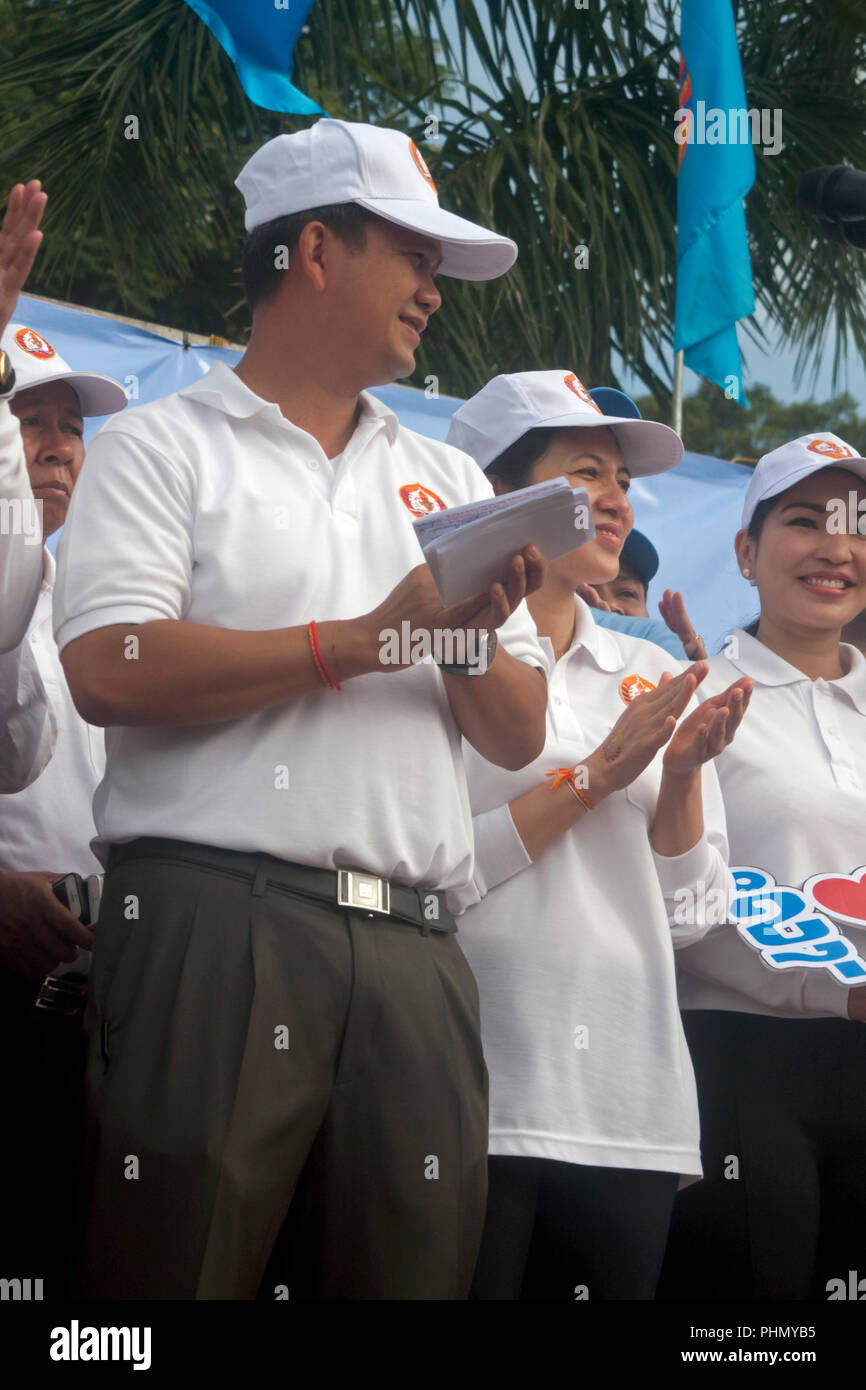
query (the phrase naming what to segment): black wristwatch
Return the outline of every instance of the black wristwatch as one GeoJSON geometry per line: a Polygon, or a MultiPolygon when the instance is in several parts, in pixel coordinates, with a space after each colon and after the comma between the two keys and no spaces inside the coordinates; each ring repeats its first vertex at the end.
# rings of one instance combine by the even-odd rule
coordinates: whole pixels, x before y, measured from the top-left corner
{"type": "Polygon", "coordinates": [[[492,665],[498,646],[498,637],[495,629],[487,632],[485,637],[482,641],[482,649],[479,661],[474,663],[446,663],[434,660],[441,670],[449,674],[462,675],[483,675],[492,665]]]}
{"type": "Polygon", "coordinates": [[[4,350],[0,349],[0,399],[7,398],[15,391],[15,372],[8,355],[4,350]]]}

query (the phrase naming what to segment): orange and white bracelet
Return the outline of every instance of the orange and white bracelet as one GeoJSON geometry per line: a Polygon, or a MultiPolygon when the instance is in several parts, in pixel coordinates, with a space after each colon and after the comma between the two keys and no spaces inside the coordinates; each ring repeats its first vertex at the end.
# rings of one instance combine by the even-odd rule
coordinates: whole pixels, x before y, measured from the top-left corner
{"type": "Polygon", "coordinates": [[[551,791],[555,789],[564,782],[568,786],[574,796],[579,800],[586,810],[591,811],[595,809],[594,805],[580,788],[576,784],[573,768],[560,768],[551,770],[545,775],[554,779],[551,784],[551,791]]]}

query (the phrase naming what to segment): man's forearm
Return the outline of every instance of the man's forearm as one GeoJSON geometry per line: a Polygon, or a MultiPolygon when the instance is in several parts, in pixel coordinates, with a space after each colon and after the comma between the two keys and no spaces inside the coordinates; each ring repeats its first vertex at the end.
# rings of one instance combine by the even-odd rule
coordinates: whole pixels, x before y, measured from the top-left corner
{"type": "Polygon", "coordinates": [[[547,696],[547,684],[541,670],[516,659],[501,648],[488,672],[481,676],[442,674],[453,715],[464,737],[488,761],[507,770],[517,771],[539,756],[544,746],[547,696]]]}
{"type": "MultiPolygon", "coordinates": [[[[312,693],[328,694],[315,663],[306,626],[264,631],[239,631],[175,620],[157,620],[143,624],[117,625],[98,629],[66,644],[61,659],[76,708],[86,721],[97,726],[185,726],[235,720],[312,693]]],[[[329,672],[340,682],[378,668],[378,653],[363,622],[352,620],[317,624],[320,652],[329,672]]]]}

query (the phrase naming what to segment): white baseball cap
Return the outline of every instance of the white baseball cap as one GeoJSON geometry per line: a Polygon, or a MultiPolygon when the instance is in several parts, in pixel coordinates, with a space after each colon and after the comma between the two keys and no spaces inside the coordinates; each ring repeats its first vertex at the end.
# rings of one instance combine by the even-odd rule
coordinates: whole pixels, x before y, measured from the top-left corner
{"type": "Polygon", "coordinates": [[[679,436],[667,425],[630,416],[605,415],[575,374],[561,369],[497,375],[459,408],[452,417],[446,442],[471,455],[484,471],[503,451],[529,431],[541,427],[609,427],[614,435],[624,462],[632,476],[644,476],[668,471],[681,461],[685,449],[679,436]]]}
{"type": "Polygon", "coordinates": [[[745,498],[741,523],[743,529],[747,529],[759,502],[778,495],[813,473],[828,467],[842,468],[851,471],[866,481],[866,460],[851,446],[830,431],[817,434],[807,434],[783,445],[760,458],[754,470],[745,498]]]}
{"type": "Polygon", "coordinates": [[[7,354],[15,374],[15,387],[10,399],[23,390],[55,381],[65,381],[77,392],[83,416],[99,416],[118,412],[128,404],[128,398],[122,386],[110,376],[89,372],[75,372],[44,337],[31,327],[18,323],[10,323],[0,339],[0,346],[7,354]]]}
{"type": "Polygon", "coordinates": [[[390,222],[417,231],[442,243],[443,258],[439,273],[466,280],[490,280],[505,273],[517,258],[517,245],[511,240],[442,209],[438,201],[436,187],[423,156],[411,138],[396,129],[323,118],[304,131],[274,137],[252,155],[235,181],[246,203],[245,226],[248,232],[278,217],[330,204],[356,203],[390,222]]]}

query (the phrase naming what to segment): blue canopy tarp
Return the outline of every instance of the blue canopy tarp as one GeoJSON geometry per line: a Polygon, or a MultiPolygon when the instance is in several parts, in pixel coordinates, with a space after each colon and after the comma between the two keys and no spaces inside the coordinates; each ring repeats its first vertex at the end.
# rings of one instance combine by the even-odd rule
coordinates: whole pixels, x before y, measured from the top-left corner
{"type": "MultiPolygon", "coordinates": [[[[664,588],[681,589],[696,630],[704,636],[709,652],[716,651],[731,627],[750,621],[757,613],[757,597],[738,573],[732,542],[738,528],[743,499],[751,474],[747,467],[688,452],[679,466],[666,474],[634,481],[632,491],[636,525],[650,537],[660,554],[660,569],[650,588],[649,605],[652,614],[664,588]]],[[[130,407],[170,394],[203,375],[217,359],[235,363],[241,354],[237,349],[203,344],[198,338],[185,344],[168,331],[155,331],[120,319],[22,295],[15,317],[39,331],[74,368],[104,372],[118,378],[131,396],[130,407]]],[[[430,397],[415,388],[392,385],[375,389],[373,393],[394,410],[405,425],[431,438],[444,439],[451,416],[461,402],[451,397],[430,397]]],[[[101,422],[88,424],[88,438],[101,422]]]]}

